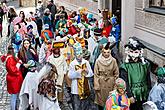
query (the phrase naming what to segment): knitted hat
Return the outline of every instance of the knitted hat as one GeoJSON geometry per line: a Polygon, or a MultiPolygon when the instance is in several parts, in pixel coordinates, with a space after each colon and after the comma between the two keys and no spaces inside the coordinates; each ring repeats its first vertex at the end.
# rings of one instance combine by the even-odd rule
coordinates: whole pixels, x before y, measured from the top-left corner
{"type": "Polygon", "coordinates": [[[82,47],[80,43],[78,42],[76,42],[73,46],[75,55],[80,55],[84,52],[82,52],[82,47]]]}
{"type": "Polygon", "coordinates": [[[165,67],[159,67],[157,71],[157,75],[160,77],[165,77],[165,67]]]}
{"type": "Polygon", "coordinates": [[[120,78],[118,78],[115,83],[116,83],[117,88],[121,88],[125,90],[126,90],[126,84],[124,80],[120,78]]]}

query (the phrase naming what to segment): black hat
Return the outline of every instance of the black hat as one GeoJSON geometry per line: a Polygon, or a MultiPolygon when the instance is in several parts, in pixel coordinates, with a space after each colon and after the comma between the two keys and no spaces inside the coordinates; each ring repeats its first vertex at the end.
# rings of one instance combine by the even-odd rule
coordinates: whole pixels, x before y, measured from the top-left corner
{"type": "Polygon", "coordinates": [[[144,46],[144,45],[137,40],[135,40],[131,38],[130,37],[128,44],[127,44],[123,47],[127,48],[128,46],[129,49],[136,50],[140,50],[145,47],[144,46]]]}
{"type": "Polygon", "coordinates": [[[97,36],[101,36],[102,33],[102,29],[98,28],[94,29],[94,35],[97,36]]]}
{"type": "Polygon", "coordinates": [[[105,45],[104,49],[106,50],[110,49],[110,42],[109,42],[105,45]]]}

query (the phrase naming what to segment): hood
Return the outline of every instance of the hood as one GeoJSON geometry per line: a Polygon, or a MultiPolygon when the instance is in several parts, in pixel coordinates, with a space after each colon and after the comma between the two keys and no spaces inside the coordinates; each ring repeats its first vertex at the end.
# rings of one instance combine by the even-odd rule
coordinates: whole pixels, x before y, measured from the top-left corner
{"type": "Polygon", "coordinates": [[[98,63],[99,61],[102,65],[107,66],[109,66],[111,63],[113,59],[113,57],[111,55],[107,58],[103,57],[103,55],[101,53],[100,56],[98,58],[98,63]]]}

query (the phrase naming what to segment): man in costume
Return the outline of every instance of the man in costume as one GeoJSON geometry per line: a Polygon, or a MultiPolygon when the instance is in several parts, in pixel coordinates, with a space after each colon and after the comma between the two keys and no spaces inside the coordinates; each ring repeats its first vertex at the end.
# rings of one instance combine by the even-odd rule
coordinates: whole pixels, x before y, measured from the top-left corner
{"type": "Polygon", "coordinates": [[[150,78],[149,63],[142,57],[143,49],[143,45],[139,42],[130,38],[129,41],[129,43],[125,45],[126,52],[124,53],[127,53],[126,59],[124,63],[120,66],[120,77],[125,80],[125,81],[127,85],[127,94],[130,99],[131,104],[130,107],[131,110],[142,110],[142,104],[146,101],[148,96],[148,91],[149,93],[151,83],[150,78]]]}
{"type": "Polygon", "coordinates": [[[50,28],[48,24],[45,24],[44,27],[44,29],[41,33],[41,40],[47,43],[48,41],[49,40],[54,38],[52,31],[49,30],[49,28],[50,28]]]}
{"type": "Polygon", "coordinates": [[[92,64],[92,68],[93,68],[96,60],[99,56],[101,53],[101,51],[103,47],[104,46],[108,43],[108,39],[106,37],[102,37],[101,33],[102,35],[102,29],[95,29],[94,32],[95,37],[96,41],[97,42],[95,47],[93,51],[91,56],[91,60],[89,60],[93,62],[90,63],[92,64]]]}
{"type": "Polygon", "coordinates": [[[101,53],[96,61],[94,68],[94,87],[96,95],[95,98],[95,103],[99,106],[99,110],[103,110],[104,106],[105,106],[106,100],[109,95],[109,92],[113,90],[115,84],[115,80],[118,78],[119,74],[118,66],[116,61],[111,55],[110,47],[110,43],[108,42],[106,46],[102,49],[102,53],[101,53]]]}
{"type": "Polygon", "coordinates": [[[148,100],[154,102],[156,105],[158,109],[159,110],[165,110],[165,67],[160,67],[160,69],[159,67],[157,71],[158,79],[156,83],[150,92],[148,100]]]}
{"type": "Polygon", "coordinates": [[[89,110],[90,108],[89,100],[90,92],[90,87],[88,78],[92,77],[93,76],[93,72],[88,61],[82,58],[82,48],[80,43],[76,42],[73,47],[74,47],[74,50],[75,58],[70,64],[69,69],[68,76],[72,81],[71,87],[72,101],[73,110],[89,110]]]}
{"type": "Polygon", "coordinates": [[[111,37],[112,35],[115,39],[117,43],[116,45],[119,50],[119,42],[121,37],[121,33],[120,26],[117,21],[117,19],[114,15],[113,17],[111,17],[112,28],[111,33],[111,37]]]}
{"type": "MultiPolygon", "coordinates": [[[[63,89],[63,87],[64,76],[67,72],[68,68],[66,60],[64,56],[64,55],[61,54],[60,49],[60,48],[64,48],[64,43],[62,42],[54,42],[53,45],[52,53],[48,58],[47,62],[48,62],[55,66],[57,69],[58,76],[57,80],[56,85],[62,89],[63,89]]],[[[58,96],[59,103],[60,102],[64,101],[63,100],[63,90],[62,91],[58,93],[59,98],[58,96]]]]}

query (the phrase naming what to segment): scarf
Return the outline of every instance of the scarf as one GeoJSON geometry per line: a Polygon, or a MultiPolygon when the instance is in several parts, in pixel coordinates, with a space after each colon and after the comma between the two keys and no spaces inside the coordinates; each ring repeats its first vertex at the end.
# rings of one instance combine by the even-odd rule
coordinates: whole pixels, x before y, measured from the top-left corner
{"type": "Polygon", "coordinates": [[[109,66],[111,64],[113,57],[111,55],[107,58],[105,58],[101,53],[99,57],[98,56],[98,60],[102,65],[109,66]]]}

